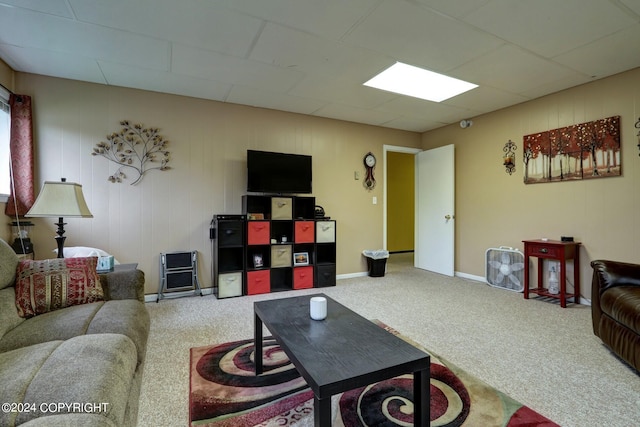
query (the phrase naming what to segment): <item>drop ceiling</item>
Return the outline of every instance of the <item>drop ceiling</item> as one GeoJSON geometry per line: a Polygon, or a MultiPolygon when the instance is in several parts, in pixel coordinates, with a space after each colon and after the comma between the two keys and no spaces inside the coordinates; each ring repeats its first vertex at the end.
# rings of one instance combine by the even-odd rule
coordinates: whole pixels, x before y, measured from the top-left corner
{"type": "Polygon", "coordinates": [[[219,0],[0,0],[0,58],[16,71],[242,104],[412,131],[423,132],[615,74],[640,66],[640,0],[219,0]],[[363,82],[398,61],[478,84],[478,88],[439,103],[394,94],[363,86],[363,82]]]}

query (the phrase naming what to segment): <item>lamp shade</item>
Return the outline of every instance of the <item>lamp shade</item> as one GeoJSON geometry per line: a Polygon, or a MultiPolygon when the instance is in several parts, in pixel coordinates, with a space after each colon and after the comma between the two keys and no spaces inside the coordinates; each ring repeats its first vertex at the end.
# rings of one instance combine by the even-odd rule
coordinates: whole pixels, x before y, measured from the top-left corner
{"type": "Polygon", "coordinates": [[[46,181],[34,204],[25,216],[28,217],[63,217],[92,218],[93,216],[88,208],[82,192],[82,186],[76,183],[68,182],[64,182],[46,181]]]}

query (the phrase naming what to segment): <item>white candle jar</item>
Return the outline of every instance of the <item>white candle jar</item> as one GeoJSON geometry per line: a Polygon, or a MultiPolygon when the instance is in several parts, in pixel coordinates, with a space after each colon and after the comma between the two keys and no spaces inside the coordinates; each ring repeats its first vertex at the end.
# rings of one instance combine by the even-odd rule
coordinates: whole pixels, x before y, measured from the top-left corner
{"type": "Polygon", "coordinates": [[[327,302],[326,298],[322,297],[312,297],[310,300],[310,317],[314,320],[322,320],[326,318],[327,314],[327,302]]]}

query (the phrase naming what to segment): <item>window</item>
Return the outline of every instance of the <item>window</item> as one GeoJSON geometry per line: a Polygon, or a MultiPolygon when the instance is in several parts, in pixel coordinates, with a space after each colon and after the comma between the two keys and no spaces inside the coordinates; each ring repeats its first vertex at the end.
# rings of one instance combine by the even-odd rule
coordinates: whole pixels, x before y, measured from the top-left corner
{"type": "Polygon", "coordinates": [[[0,202],[5,202],[9,194],[10,190],[9,161],[10,122],[9,92],[4,87],[0,86],[0,202]]]}

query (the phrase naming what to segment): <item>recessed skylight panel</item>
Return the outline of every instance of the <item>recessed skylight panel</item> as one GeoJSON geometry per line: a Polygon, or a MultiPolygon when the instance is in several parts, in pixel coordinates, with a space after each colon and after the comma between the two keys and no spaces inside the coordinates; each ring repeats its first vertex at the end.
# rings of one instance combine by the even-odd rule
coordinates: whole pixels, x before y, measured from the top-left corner
{"type": "Polygon", "coordinates": [[[399,62],[396,63],[371,79],[364,83],[364,85],[391,92],[436,102],[440,102],[475,88],[479,86],[478,85],[413,66],[399,62]]]}

